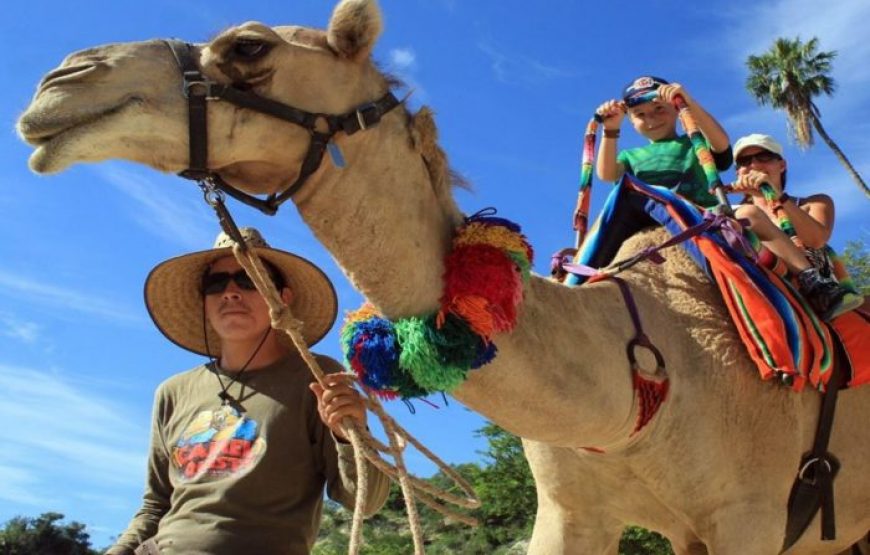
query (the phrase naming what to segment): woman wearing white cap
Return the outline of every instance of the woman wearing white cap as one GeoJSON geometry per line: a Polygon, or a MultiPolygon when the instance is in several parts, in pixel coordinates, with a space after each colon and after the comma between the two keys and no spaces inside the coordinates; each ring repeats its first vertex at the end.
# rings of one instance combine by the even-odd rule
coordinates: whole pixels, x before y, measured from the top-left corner
{"type": "Polygon", "coordinates": [[[862,305],[862,297],[839,284],[833,276],[831,263],[824,249],[832,233],[834,222],[834,206],[830,197],[824,194],[817,194],[802,198],[792,197],[785,192],[787,169],[781,145],[769,135],[751,134],[736,141],[734,148],[737,178],[732,190],[746,194],[746,199],[736,210],[736,217],[749,220],[751,229],[771,252],[784,262],[792,274],[796,276],[802,293],[821,317],[828,321],[843,313],[862,305]],[[805,245],[802,250],[773,222],[780,220],[780,211],[792,222],[797,238],[805,245]],[[776,199],[769,203],[760,191],[763,183],[769,184],[775,192],[776,199]]]}

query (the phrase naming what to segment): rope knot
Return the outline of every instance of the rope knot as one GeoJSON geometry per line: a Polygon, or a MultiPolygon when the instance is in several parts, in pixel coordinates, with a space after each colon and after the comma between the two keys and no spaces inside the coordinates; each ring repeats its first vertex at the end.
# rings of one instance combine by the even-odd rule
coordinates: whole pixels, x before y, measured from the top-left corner
{"type": "Polygon", "coordinates": [[[280,307],[273,307],[269,309],[272,327],[277,329],[292,330],[301,333],[304,323],[300,320],[296,319],[287,305],[280,307]]]}

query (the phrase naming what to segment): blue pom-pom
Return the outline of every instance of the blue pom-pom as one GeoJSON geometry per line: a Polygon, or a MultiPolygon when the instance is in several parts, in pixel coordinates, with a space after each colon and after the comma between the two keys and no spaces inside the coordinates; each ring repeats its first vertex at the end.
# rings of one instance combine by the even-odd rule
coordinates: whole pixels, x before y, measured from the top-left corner
{"type": "Polygon", "coordinates": [[[398,369],[399,348],[392,323],[382,318],[372,318],[354,324],[347,341],[352,345],[351,352],[346,353],[346,357],[355,371],[359,372],[362,383],[370,389],[379,390],[392,389],[398,369]]]}
{"type": "Polygon", "coordinates": [[[471,369],[477,369],[491,362],[497,355],[497,346],[492,342],[485,343],[481,341],[481,348],[475,361],[471,365],[471,369]]]}

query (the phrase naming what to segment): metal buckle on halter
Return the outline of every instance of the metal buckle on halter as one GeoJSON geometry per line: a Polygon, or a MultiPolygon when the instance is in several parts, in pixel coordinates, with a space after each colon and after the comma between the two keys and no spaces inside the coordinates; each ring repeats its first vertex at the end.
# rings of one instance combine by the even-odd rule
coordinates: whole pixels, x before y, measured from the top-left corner
{"type": "Polygon", "coordinates": [[[378,123],[381,115],[379,107],[373,102],[372,102],[359,106],[355,111],[360,130],[365,130],[370,126],[378,123]],[[371,114],[371,119],[369,120],[368,115],[371,114]]]}
{"type": "Polygon", "coordinates": [[[225,201],[225,193],[216,184],[212,176],[197,178],[196,180],[203,193],[204,199],[210,206],[215,207],[216,205],[225,201]]]}
{"type": "Polygon", "coordinates": [[[205,77],[198,71],[187,71],[183,73],[183,93],[186,98],[190,98],[190,89],[196,87],[203,87],[205,90],[205,100],[216,100],[220,97],[213,95],[213,88],[216,84],[215,82],[210,80],[205,77]]]}

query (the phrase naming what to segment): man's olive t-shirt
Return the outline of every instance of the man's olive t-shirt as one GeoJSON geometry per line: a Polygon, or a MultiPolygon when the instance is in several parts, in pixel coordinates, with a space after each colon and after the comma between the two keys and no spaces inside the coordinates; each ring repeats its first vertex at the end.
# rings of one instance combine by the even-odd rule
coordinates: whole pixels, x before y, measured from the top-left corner
{"type": "MultiPolygon", "coordinates": [[[[353,509],[356,478],[352,446],[336,442],[317,414],[316,399],[308,387],[313,377],[297,353],[265,368],[250,371],[227,388],[241,406],[223,405],[217,394],[222,390],[212,365],[202,366],[168,379],[158,388],[155,399],[147,480],[142,507],[109,553],[120,553],[133,548],[153,536],[161,553],[229,555],[252,553],[297,555],[308,553],[316,537],[321,515],[324,485],[330,498],[353,509]]],[[[388,478],[369,464],[369,494],[365,511],[369,515],[381,507],[389,490],[388,478]]],[[[340,365],[330,358],[318,356],[319,365],[327,372],[340,370],[340,365]]],[[[219,375],[224,384],[230,383],[230,376],[219,375]]]]}

